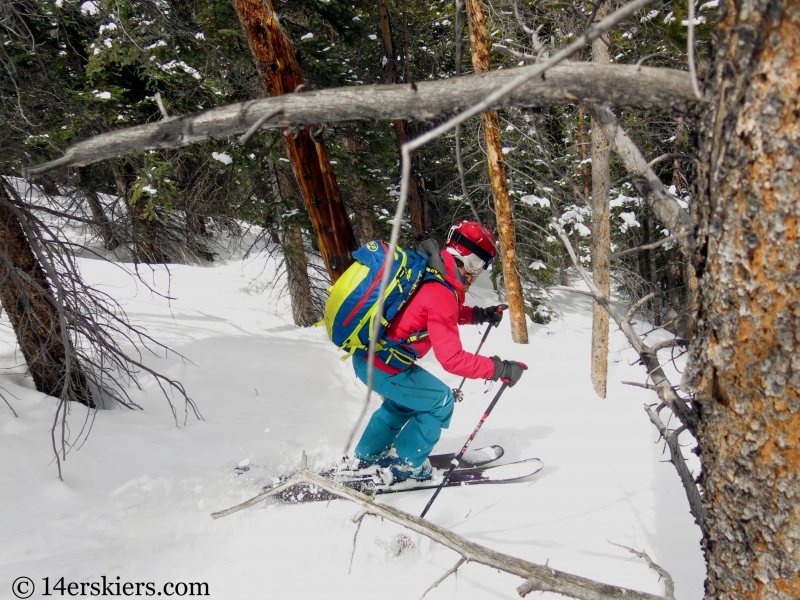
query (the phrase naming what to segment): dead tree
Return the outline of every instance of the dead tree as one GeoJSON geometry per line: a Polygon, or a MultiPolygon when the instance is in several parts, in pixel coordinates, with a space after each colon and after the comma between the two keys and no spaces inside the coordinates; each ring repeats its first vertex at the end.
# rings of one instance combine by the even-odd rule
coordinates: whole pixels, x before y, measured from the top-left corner
{"type": "MultiPolygon", "coordinates": [[[[137,385],[142,372],[151,375],[165,394],[177,423],[179,414],[171,400],[172,391],[185,399],[185,420],[191,412],[200,419],[199,412],[181,384],[143,364],[141,352],[170,350],[129,322],[122,307],[105,293],[86,284],[81,277],[75,257],[76,252],[93,254],[92,248],[69,240],[63,234],[62,227],[68,223],[84,225],[91,222],[76,215],[72,209],[60,205],[61,200],[70,200],[59,196],[43,196],[35,204],[3,179],[0,183],[0,275],[3,279],[0,289],[0,300],[14,328],[21,349],[38,390],[58,398],[51,435],[59,476],[69,450],[78,443],[67,425],[67,418],[75,400],[92,408],[109,408],[116,404],[129,408],[139,408],[128,395],[128,386],[137,385]],[[122,349],[122,340],[135,346],[133,352],[122,349]]],[[[77,435],[88,435],[88,429],[77,435]]]]}
{"type": "MultiPolygon", "coordinates": [[[[610,147],[599,125],[593,122],[591,135],[592,145],[592,163],[591,168],[592,190],[591,255],[593,280],[603,294],[610,297],[611,272],[609,259],[611,242],[610,211],[610,147]]],[[[595,302],[593,310],[591,357],[591,379],[596,393],[602,398],[606,398],[608,363],[609,319],[607,311],[595,302]]],[[[592,43],[592,62],[602,64],[609,64],[611,56],[608,38],[599,38],[592,43]]],[[[598,8],[595,19],[600,20],[608,14],[609,10],[608,2],[602,2],[598,8]]]]}
{"type": "MultiPolygon", "coordinates": [[[[312,126],[293,131],[284,130],[283,140],[287,155],[291,163],[319,242],[321,252],[333,283],[352,263],[351,253],[357,246],[354,233],[334,175],[325,144],[320,133],[312,126]]],[[[292,44],[278,21],[272,0],[233,0],[264,88],[270,96],[279,96],[299,91],[303,83],[292,44]]]]}
{"type": "Polygon", "coordinates": [[[93,408],[95,404],[85,376],[67,331],[65,315],[59,308],[59,293],[54,291],[23,227],[20,217],[24,219],[24,215],[12,201],[6,188],[7,184],[3,181],[0,185],[0,302],[13,327],[17,341],[37,390],[42,393],[67,401],[74,401],[93,408]]]}
{"type": "MultiPolygon", "coordinates": [[[[510,310],[511,331],[513,342],[521,344],[528,344],[528,337],[525,308],[516,249],[516,233],[513,220],[513,212],[509,193],[499,128],[499,119],[497,111],[491,110],[482,115],[483,127],[488,166],[493,195],[495,213],[498,226],[500,253],[502,259],[503,277],[510,310]]],[[[473,66],[476,73],[484,73],[489,71],[489,58],[486,25],[480,0],[466,0],[466,8],[473,66]]]]}

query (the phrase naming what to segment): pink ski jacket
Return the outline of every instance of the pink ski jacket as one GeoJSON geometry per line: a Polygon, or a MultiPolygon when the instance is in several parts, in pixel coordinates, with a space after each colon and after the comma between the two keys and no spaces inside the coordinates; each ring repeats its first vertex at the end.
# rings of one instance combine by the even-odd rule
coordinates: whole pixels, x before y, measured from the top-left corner
{"type": "MultiPolygon", "coordinates": [[[[457,278],[455,260],[449,253],[442,251],[441,255],[447,272],[445,279],[459,293],[456,294],[446,286],[434,281],[425,282],[392,321],[386,332],[389,338],[393,340],[405,339],[418,332],[428,330],[428,336],[411,343],[421,358],[432,348],[436,358],[447,372],[460,376],[475,379],[490,379],[494,371],[494,361],[490,358],[476,355],[466,351],[462,347],[457,325],[473,324],[472,307],[464,306],[464,283],[457,278]]],[[[401,370],[388,366],[377,360],[375,364],[378,369],[393,374],[401,370]]]]}

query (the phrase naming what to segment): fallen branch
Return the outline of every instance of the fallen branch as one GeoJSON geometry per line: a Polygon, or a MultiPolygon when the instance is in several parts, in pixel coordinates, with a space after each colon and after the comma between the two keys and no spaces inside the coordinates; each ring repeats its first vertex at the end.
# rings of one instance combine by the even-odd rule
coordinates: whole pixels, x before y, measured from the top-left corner
{"type": "MultiPolygon", "coordinates": [[[[535,65],[475,75],[417,83],[416,90],[409,85],[352,86],[259,99],[101,134],[69,146],[62,158],[24,170],[24,177],[41,175],[70,166],[83,166],[118,156],[140,151],[181,147],[207,140],[245,134],[258,123],[265,128],[291,127],[300,128],[315,124],[359,120],[399,119],[425,121],[441,118],[482,101],[492,92],[540,65],[535,65]],[[264,119],[269,113],[275,116],[264,119]]],[[[548,69],[546,78],[536,77],[492,104],[491,109],[514,107],[544,107],[584,102],[602,102],[615,107],[657,111],[680,115],[697,115],[703,106],[694,96],[688,74],[677,70],[656,68],[643,68],[640,73],[634,65],[597,65],[590,63],[572,63],[548,69]]]]}
{"type": "Polygon", "coordinates": [[[689,501],[690,510],[696,522],[703,532],[704,537],[708,537],[707,512],[702,503],[700,492],[682,454],[679,442],[679,436],[682,429],[674,430],[668,429],[661,419],[657,411],[653,410],[649,405],[645,405],[645,409],[651,421],[656,427],[664,440],[670,453],[670,462],[675,466],[689,501]]]}
{"type": "Polygon", "coordinates": [[[682,423],[694,434],[697,427],[697,415],[687,406],[682,398],[677,394],[660,365],[657,355],[650,347],[645,344],[630,322],[631,314],[624,316],[613,306],[609,298],[604,295],[597,287],[590,276],[585,271],[577,258],[569,240],[563,230],[557,223],[552,224],[566,249],[574,266],[590,290],[596,302],[603,306],[625,335],[647,369],[649,377],[656,389],[659,398],[669,407],[682,423]]]}
{"type": "Polygon", "coordinates": [[[238,505],[210,515],[215,519],[229,515],[254,505],[292,487],[305,484],[318,487],[336,496],[353,501],[363,507],[355,518],[361,518],[368,514],[381,517],[427,537],[457,552],[466,561],[479,563],[522,578],[526,580],[518,589],[521,595],[536,591],[553,592],[581,600],[664,600],[664,597],[606,584],[553,569],[547,566],[529,562],[491,549],[468,540],[440,526],[394,507],[378,503],[374,498],[302,468],[294,477],[238,505]]]}
{"type": "Polygon", "coordinates": [[[637,146],[624,130],[608,105],[589,104],[588,107],[594,121],[599,125],[612,148],[620,158],[625,166],[637,191],[652,209],[655,216],[670,232],[687,256],[692,256],[695,244],[695,234],[696,224],[690,214],[678,204],[676,198],[668,191],[637,146]]]}

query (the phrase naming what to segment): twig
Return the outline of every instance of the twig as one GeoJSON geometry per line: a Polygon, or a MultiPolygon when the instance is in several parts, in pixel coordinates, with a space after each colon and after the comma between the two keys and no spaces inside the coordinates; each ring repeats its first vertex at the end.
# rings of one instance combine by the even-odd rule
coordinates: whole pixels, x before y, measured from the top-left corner
{"type": "Polygon", "coordinates": [[[155,92],[155,99],[158,106],[160,112],[164,120],[170,119],[170,117],[163,102],[160,92],[155,92]]]}
{"type": "Polygon", "coordinates": [[[610,541],[608,542],[611,544],[627,550],[634,555],[647,561],[649,567],[653,570],[664,580],[665,586],[665,598],[668,600],[675,600],[674,593],[674,582],[670,574],[658,564],[653,561],[645,551],[637,551],[632,548],[610,541]]]}
{"type": "Polygon", "coordinates": [[[454,566],[450,569],[438,579],[425,591],[420,598],[420,600],[423,600],[428,593],[435,588],[451,575],[455,573],[461,565],[465,563],[466,559],[463,557],[461,557],[454,566]]]}
{"type": "Polygon", "coordinates": [[[279,108],[267,113],[257,120],[250,129],[239,138],[239,143],[243,145],[247,143],[252,136],[271,118],[281,114],[283,112],[281,108],[279,108]]]}
{"type": "Polygon", "coordinates": [[[646,250],[655,249],[669,242],[677,240],[682,237],[691,236],[691,232],[684,232],[680,234],[672,235],[652,243],[625,250],[614,254],[609,257],[609,260],[646,250]]]}
{"type": "Polygon", "coordinates": [[[357,527],[354,535],[348,574],[351,574],[352,570],[352,567],[356,549],[356,543],[357,539],[363,520],[364,516],[368,514],[366,510],[362,510],[353,517],[353,522],[357,522],[357,527]]]}
{"type": "Polygon", "coordinates": [[[562,291],[574,293],[588,296],[594,298],[594,294],[589,291],[573,288],[561,286],[551,286],[548,290],[562,291]]]}
{"type": "Polygon", "coordinates": [[[624,385],[628,385],[642,388],[658,392],[658,387],[646,383],[644,384],[636,382],[625,381],[620,382],[624,385]]]}

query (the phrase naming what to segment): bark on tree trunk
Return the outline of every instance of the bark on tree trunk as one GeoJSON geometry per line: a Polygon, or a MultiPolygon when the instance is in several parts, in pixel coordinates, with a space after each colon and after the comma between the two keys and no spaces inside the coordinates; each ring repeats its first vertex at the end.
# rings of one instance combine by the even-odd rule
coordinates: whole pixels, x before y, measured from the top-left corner
{"type": "MultiPolygon", "coordinates": [[[[288,221],[284,220],[284,232],[282,244],[294,324],[301,327],[312,327],[317,320],[312,300],[311,288],[301,227],[290,217],[288,221]]],[[[276,177],[275,181],[276,195],[284,199],[289,206],[299,207],[299,202],[295,193],[291,175],[286,168],[276,165],[276,177]]]]}
{"type": "MultiPolygon", "coordinates": [[[[308,127],[282,136],[285,147],[318,238],[321,253],[333,283],[352,263],[351,253],[357,246],[354,233],[332,169],[326,147],[320,135],[312,135],[314,127],[308,127]]],[[[291,42],[277,20],[273,0],[233,0],[264,88],[271,97],[294,93],[303,82],[291,42]]]]}
{"type": "Polygon", "coordinates": [[[79,402],[90,407],[95,407],[87,382],[71,344],[64,331],[49,283],[18,218],[11,209],[11,201],[4,187],[0,183],[0,302],[13,327],[20,348],[34,382],[37,391],[56,397],[79,402]]]}
{"type": "MultiPolygon", "coordinates": [[[[609,201],[610,189],[610,145],[598,124],[593,122],[592,127],[592,224],[591,253],[593,280],[598,289],[606,296],[610,298],[610,209],[609,201]]],[[[595,391],[602,399],[607,395],[609,316],[604,307],[595,302],[593,308],[591,357],[591,379],[595,391]]],[[[596,39],[592,45],[592,62],[604,64],[610,63],[610,50],[604,39],[596,39]]],[[[602,3],[597,13],[595,21],[603,20],[609,11],[609,3],[602,3]]]]}
{"type": "Polygon", "coordinates": [[[700,304],[698,333],[693,341],[684,386],[695,390],[700,419],[697,433],[703,470],[700,480],[710,528],[704,545],[708,564],[706,599],[800,599],[800,330],[800,73],[800,5],[797,1],[755,0],[746,3],[720,2],[717,40],[707,93],[715,110],[704,119],[699,135],[702,167],[698,184],[700,304]]]}
{"type": "MultiPolygon", "coordinates": [[[[483,115],[483,126],[490,178],[492,186],[498,230],[504,280],[508,300],[511,324],[512,338],[515,343],[528,344],[528,336],[524,301],[518,267],[518,261],[512,208],[509,196],[499,129],[499,119],[497,111],[489,111],[483,115]]],[[[466,0],[466,7],[473,66],[476,73],[489,72],[489,58],[486,27],[482,7],[479,0],[466,0]]]]}

